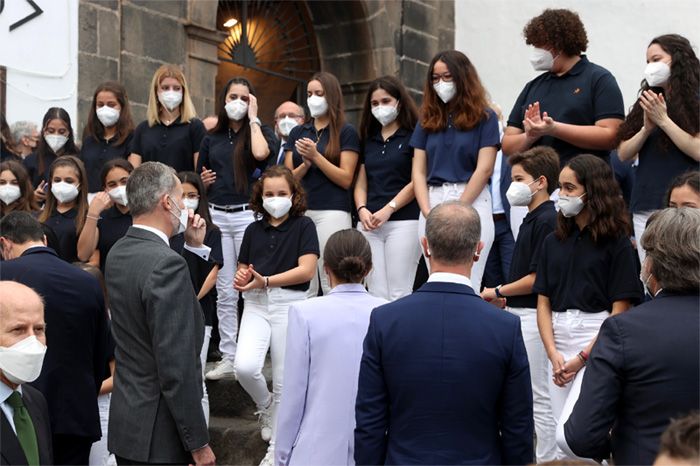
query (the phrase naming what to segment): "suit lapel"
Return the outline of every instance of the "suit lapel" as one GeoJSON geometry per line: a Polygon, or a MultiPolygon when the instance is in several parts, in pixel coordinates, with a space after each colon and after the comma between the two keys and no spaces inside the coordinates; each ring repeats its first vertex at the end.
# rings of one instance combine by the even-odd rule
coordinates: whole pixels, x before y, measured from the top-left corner
{"type": "Polygon", "coordinates": [[[23,450],[3,410],[0,410],[0,453],[5,461],[4,462],[5,464],[14,465],[27,465],[27,460],[23,450]]]}

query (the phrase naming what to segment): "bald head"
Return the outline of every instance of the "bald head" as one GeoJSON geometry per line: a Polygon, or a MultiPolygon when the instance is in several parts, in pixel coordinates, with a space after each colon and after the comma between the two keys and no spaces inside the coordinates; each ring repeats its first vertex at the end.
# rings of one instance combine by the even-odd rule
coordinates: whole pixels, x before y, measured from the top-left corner
{"type": "Polygon", "coordinates": [[[472,262],[475,253],[480,239],[480,220],[477,212],[474,208],[455,201],[443,203],[432,209],[426,220],[426,236],[432,259],[446,265],[464,265],[472,262]]]}
{"type": "Polygon", "coordinates": [[[8,347],[31,335],[35,335],[42,343],[46,344],[44,329],[44,304],[42,299],[35,291],[23,284],[12,281],[0,281],[0,295],[3,299],[0,303],[0,346],[8,347]]]}

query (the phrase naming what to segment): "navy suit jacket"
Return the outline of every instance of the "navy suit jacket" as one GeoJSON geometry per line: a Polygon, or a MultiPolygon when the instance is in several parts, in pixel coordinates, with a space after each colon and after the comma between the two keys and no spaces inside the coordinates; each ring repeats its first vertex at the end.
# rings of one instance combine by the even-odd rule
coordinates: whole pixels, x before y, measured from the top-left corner
{"type": "Polygon", "coordinates": [[[355,457],[357,465],[380,464],[527,464],[533,461],[533,424],[532,397],[529,367],[518,318],[485,302],[469,286],[442,282],[428,282],[413,294],[372,311],[362,357],[356,406],[355,457]]]}
{"type": "MultiPolygon", "coordinates": [[[[22,398],[33,424],[36,433],[39,456],[40,465],[53,465],[52,439],[47,404],[41,393],[27,384],[22,384],[22,398]]],[[[0,409],[0,465],[27,465],[28,461],[16,435],[3,411],[0,409]]]]}
{"type": "Polygon", "coordinates": [[[97,397],[102,382],[108,375],[106,371],[108,359],[107,317],[102,289],[97,279],[75,266],[59,258],[51,248],[37,247],[26,250],[19,258],[4,262],[0,268],[0,279],[17,281],[30,287],[43,297],[45,304],[45,313],[47,349],[40,377],[31,384],[42,392],[48,404],[53,434],[76,435],[98,440],[101,434],[97,397]]]}
{"type": "Polygon", "coordinates": [[[662,291],[657,297],[622,314],[609,318],[603,323],[588,362],[579,398],[568,421],[563,425],[567,443],[573,452],[582,457],[605,459],[612,453],[615,464],[652,464],[658,452],[660,436],[673,418],[682,417],[691,411],[700,409],[700,302],[697,295],[676,295],[662,291]]]}

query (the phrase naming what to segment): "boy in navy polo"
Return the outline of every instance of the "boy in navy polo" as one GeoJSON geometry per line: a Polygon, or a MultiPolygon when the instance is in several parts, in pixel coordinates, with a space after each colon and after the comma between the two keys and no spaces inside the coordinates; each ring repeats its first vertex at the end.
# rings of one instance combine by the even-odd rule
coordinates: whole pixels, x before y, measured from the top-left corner
{"type": "Polygon", "coordinates": [[[553,203],[549,197],[558,185],[559,156],[551,147],[539,146],[522,153],[512,155],[509,161],[512,167],[512,182],[506,194],[510,204],[516,206],[527,206],[528,212],[520,228],[512,259],[508,283],[494,288],[485,288],[482,293],[482,298],[495,303],[504,301],[508,304],[506,310],[520,317],[523,337],[529,361],[533,393],[535,427],[537,436],[537,463],[554,460],[557,452],[555,433],[556,421],[552,414],[549,393],[547,369],[548,358],[537,327],[537,294],[532,291],[536,276],[537,262],[540,248],[546,236],[553,232],[556,226],[557,214],[553,203]]]}

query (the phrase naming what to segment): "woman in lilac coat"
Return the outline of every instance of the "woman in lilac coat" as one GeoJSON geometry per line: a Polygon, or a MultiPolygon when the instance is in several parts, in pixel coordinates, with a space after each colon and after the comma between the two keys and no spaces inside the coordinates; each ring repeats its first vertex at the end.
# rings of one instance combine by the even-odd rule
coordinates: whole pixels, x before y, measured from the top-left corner
{"type": "Polygon", "coordinates": [[[355,403],[362,346],[367,331],[371,310],[387,302],[369,295],[361,283],[371,268],[371,249],[365,237],[355,229],[338,231],[330,237],[324,249],[325,267],[332,289],[328,295],[295,304],[289,307],[284,383],[278,417],[275,451],[275,465],[354,465],[354,451],[355,403]]]}

